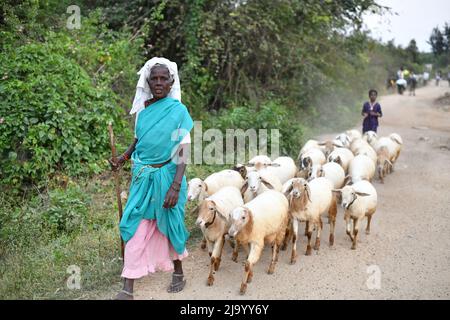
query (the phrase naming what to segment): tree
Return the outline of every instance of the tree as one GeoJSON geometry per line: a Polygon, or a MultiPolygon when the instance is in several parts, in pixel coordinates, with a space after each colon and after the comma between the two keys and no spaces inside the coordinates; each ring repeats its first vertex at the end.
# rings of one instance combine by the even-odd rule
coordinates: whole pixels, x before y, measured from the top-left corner
{"type": "Polygon", "coordinates": [[[449,54],[450,54],[450,25],[447,23],[445,23],[444,30],[444,35],[446,39],[445,40],[445,52],[449,54]]]}
{"type": "Polygon", "coordinates": [[[430,44],[432,48],[432,52],[433,52],[435,56],[439,56],[445,52],[445,41],[444,37],[442,33],[438,27],[435,27],[433,30],[428,43],[430,44]]]}
{"type": "Polygon", "coordinates": [[[418,63],[419,55],[419,51],[415,39],[412,39],[406,49],[410,59],[411,59],[413,63],[418,63]]]}

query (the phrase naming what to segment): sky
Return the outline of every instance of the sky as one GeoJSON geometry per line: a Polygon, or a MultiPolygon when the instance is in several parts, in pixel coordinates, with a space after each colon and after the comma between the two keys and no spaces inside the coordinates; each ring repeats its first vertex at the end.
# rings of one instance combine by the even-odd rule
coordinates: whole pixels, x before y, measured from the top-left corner
{"type": "Polygon", "coordinates": [[[398,14],[386,13],[383,16],[370,14],[364,16],[364,23],[367,29],[371,31],[373,39],[381,39],[384,44],[391,39],[395,39],[395,44],[399,44],[406,48],[410,40],[414,38],[420,51],[427,52],[431,52],[431,47],[427,42],[434,27],[438,26],[442,29],[446,21],[450,24],[450,0],[375,0],[378,4],[392,8],[391,11],[398,14]]]}

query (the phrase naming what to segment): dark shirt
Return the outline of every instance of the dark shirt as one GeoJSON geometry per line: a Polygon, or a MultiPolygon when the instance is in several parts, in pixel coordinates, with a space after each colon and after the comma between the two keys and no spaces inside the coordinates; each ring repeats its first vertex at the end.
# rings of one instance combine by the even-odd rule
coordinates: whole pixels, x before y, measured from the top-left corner
{"type": "Polygon", "coordinates": [[[377,132],[378,122],[378,118],[379,117],[370,115],[370,111],[373,111],[379,113],[382,117],[382,113],[380,104],[377,101],[373,107],[373,110],[370,110],[370,102],[365,102],[363,106],[362,113],[363,114],[365,113],[369,115],[364,119],[363,124],[363,133],[367,132],[368,131],[373,131],[377,132]]]}

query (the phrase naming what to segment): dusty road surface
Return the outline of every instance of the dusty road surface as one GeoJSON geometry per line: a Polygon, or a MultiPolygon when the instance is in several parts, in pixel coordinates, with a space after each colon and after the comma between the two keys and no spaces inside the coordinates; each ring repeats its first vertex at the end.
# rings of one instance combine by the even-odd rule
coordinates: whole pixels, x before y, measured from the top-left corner
{"type": "Polygon", "coordinates": [[[404,139],[404,147],[393,173],[385,179],[385,184],[374,181],[378,194],[379,205],[372,221],[371,235],[361,232],[357,249],[351,250],[351,243],[345,232],[342,208],[338,211],[335,245],[330,248],[327,243],[329,227],[325,220],[320,251],[305,257],[306,237],[301,236],[298,243],[299,257],[295,265],[289,265],[290,250],[280,253],[279,261],[273,276],[266,273],[269,264],[270,248],[266,248],[260,260],[255,266],[253,281],[249,285],[245,296],[239,296],[239,290],[246,253],[241,252],[238,263],[231,262],[231,250],[226,244],[220,270],[216,273],[214,286],[206,287],[206,280],[209,269],[209,258],[207,252],[197,249],[193,250],[183,264],[187,282],[185,291],[175,294],[167,294],[166,289],[171,277],[171,273],[157,273],[137,281],[135,285],[135,299],[450,299],[450,113],[433,106],[432,100],[450,90],[447,86],[417,89],[417,97],[391,95],[380,98],[384,114],[380,124],[379,134],[384,135],[397,131],[404,139]]]}

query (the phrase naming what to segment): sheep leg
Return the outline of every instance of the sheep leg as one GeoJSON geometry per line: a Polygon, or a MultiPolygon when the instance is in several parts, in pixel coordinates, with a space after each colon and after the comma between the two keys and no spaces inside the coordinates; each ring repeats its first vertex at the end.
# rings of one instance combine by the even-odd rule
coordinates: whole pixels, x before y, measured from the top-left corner
{"type": "Polygon", "coordinates": [[[207,243],[207,241],[205,237],[204,236],[201,242],[201,246],[200,246],[202,250],[206,249],[207,243]]]}
{"type": "Polygon", "coordinates": [[[281,250],[284,251],[287,249],[287,246],[290,236],[291,238],[292,232],[291,228],[292,224],[290,221],[288,225],[286,228],[285,234],[282,245],[281,246],[281,250]]]}
{"type": "Polygon", "coordinates": [[[367,235],[370,234],[370,227],[372,216],[371,214],[367,216],[367,220],[366,233],[367,235]]]}
{"type": "Polygon", "coordinates": [[[208,286],[212,286],[214,282],[214,271],[217,271],[219,267],[221,259],[221,255],[224,242],[224,239],[225,238],[221,237],[214,243],[213,248],[210,264],[210,271],[208,276],[207,283],[208,286]]]}
{"type": "Polygon", "coordinates": [[[257,244],[251,246],[250,253],[248,258],[245,264],[243,280],[242,281],[240,289],[240,293],[241,295],[245,294],[249,280],[251,281],[253,275],[253,271],[252,269],[254,264],[259,260],[263,248],[264,247],[257,244]]]}
{"type": "Polygon", "coordinates": [[[235,247],[233,249],[232,257],[232,261],[237,262],[238,254],[239,247],[240,245],[238,241],[236,241],[235,247]]]}
{"type": "Polygon", "coordinates": [[[351,218],[348,216],[345,217],[346,225],[346,232],[348,236],[349,236],[351,241],[353,241],[353,237],[352,222],[351,218]]]}
{"type": "Polygon", "coordinates": [[[354,250],[356,249],[357,237],[358,232],[359,228],[359,225],[360,219],[353,219],[353,241],[351,249],[354,250]]]}
{"type": "Polygon", "coordinates": [[[279,246],[277,243],[277,241],[275,240],[272,246],[272,259],[267,272],[269,274],[273,274],[275,269],[276,262],[278,258],[279,246]]]}
{"type": "Polygon", "coordinates": [[[306,237],[308,232],[309,226],[309,221],[306,221],[305,226],[305,230],[304,234],[306,237]]]}
{"type": "Polygon", "coordinates": [[[225,240],[223,236],[217,240],[214,247],[213,254],[216,258],[214,268],[214,269],[216,272],[219,268],[221,260],[222,252],[224,246],[225,240]]]}
{"type": "Polygon", "coordinates": [[[314,227],[312,222],[308,221],[307,223],[308,229],[307,234],[308,240],[306,253],[304,253],[308,256],[311,255],[312,251],[311,246],[311,240],[313,228],[314,227]]]}
{"type": "Polygon", "coordinates": [[[296,250],[297,242],[297,237],[299,225],[299,222],[295,217],[292,221],[292,230],[293,228],[292,235],[292,246],[291,259],[290,263],[293,264],[297,263],[296,262],[297,254],[296,250]]]}
{"type": "Polygon", "coordinates": [[[334,242],[334,235],[335,227],[337,212],[337,200],[335,196],[333,196],[332,204],[328,212],[329,214],[330,231],[329,240],[329,245],[332,246],[333,246],[334,242]]]}
{"type": "Polygon", "coordinates": [[[214,245],[214,243],[213,243],[207,239],[206,240],[208,249],[208,253],[210,257],[212,256],[214,245]]]}
{"type": "Polygon", "coordinates": [[[317,224],[316,222],[317,227],[316,238],[314,248],[314,250],[318,251],[320,247],[320,240],[321,232],[323,228],[323,223],[321,218],[319,215],[318,222],[317,224]]]}

